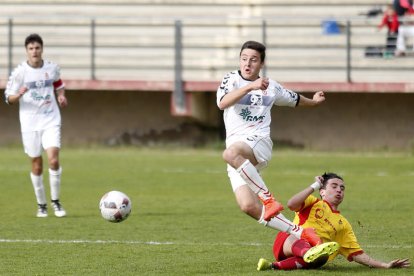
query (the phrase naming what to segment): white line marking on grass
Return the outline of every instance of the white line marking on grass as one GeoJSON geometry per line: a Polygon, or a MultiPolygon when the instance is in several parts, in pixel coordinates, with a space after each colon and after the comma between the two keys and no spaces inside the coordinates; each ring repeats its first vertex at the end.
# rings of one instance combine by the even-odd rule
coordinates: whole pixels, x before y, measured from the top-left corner
{"type": "Polygon", "coordinates": [[[363,247],[370,248],[377,248],[394,249],[411,249],[414,247],[411,245],[368,245],[363,247]]]}
{"type": "Polygon", "coordinates": [[[40,243],[61,244],[69,243],[80,244],[84,243],[87,244],[135,244],[156,245],[172,245],[175,243],[171,242],[164,242],[150,241],[146,242],[142,241],[127,241],[105,240],[42,240],[38,239],[38,240],[25,239],[19,240],[21,239],[0,239],[0,243],[40,243]]]}
{"type": "Polygon", "coordinates": [[[224,169],[217,170],[213,169],[198,169],[200,170],[192,169],[181,168],[173,169],[162,169],[161,171],[164,173],[174,173],[193,174],[204,173],[217,174],[221,174],[226,173],[226,169],[224,166],[224,169]]]}
{"type": "MultiPolygon", "coordinates": [[[[143,241],[128,241],[106,240],[45,240],[39,239],[35,240],[29,239],[0,239],[0,243],[43,243],[48,244],[46,243],[53,244],[83,244],[81,243],[88,244],[131,244],[154,245],[181,245],[196,246],[203,245],[203,243],[189,243],[173,242],[143,241]]],[[[205,243],[206,245],[221,246],[253,246],[257,247],[262,246],[268,247],[273,245],[271,243],[267,244],[261,243],[228,243],[224,242],[222,243],[205,243]]]]}
{"type": "MultiPolygon", "coordinates": [[[[175,242],[143,241],[129,241],[107,240],[62,240],[22,239],[0,239],[0,243],[33,243],[56,244],[127,244],[150,245],[169,245],[198,246],[202,245],[219,246],[237,246],[268,247],[273,245],[270,243],[230,243],[226,242],[220,243],[187,243],[175,242]]],[[[411,245],[386,245],[369,245],[364,247],[368,248],[403,249],[411,249],[414,247],[411,245]]]]}
{"type": "Polygon", "coordinates": [[[379,172],[378,171],[376,175],[381,177],[384,176],[388,176],[388,172],[380,171],[379,172]]]}

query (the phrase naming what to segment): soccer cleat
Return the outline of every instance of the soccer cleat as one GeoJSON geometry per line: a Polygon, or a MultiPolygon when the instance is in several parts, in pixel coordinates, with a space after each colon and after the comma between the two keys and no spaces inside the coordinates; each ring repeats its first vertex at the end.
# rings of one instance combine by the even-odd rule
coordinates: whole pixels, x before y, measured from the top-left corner
{"type": "Polygon", "coordinates": [[[63,208],[60,202],[58,201],[60,200],[52,200],[52,202],[51,204],[54,210],[54,213],[56,217],[62,217],[66,216],[66,212],[63,208]]]}
{"type": "Polygon", "coordinates": [[[262,200],[262,202],[264,206],[264,213],[263,220],[268,221],[272,218],[279,214],[284,208],[282,204],[278,202],[272,197],[269,198],[265,200],[262,200]]]}
{"type": "Polygon", "coordinates": [[[323,243],[319,245],[313,247],[308,250],[303,257],[303,260],[308,263],[312,263],[312,262],[316,261],[323,256],[329,256],[333,254],[339,250],[339,244],[336,242],[326,242],[328,243],[323,243]]]}
{"type": "Polygon", "coordinates": [[[273,269],[273,265],[272,262],[269,261],[263,258],[260,258],[258,263],[257,265],[257,269],[258,271],[269,270],[273,269]]]}
{"type": "Polygon", "coordinates": [[[43,218],[48,216],[47,209],[47,205],[45,204],[38,204],[38,208],[36,217],[43,218]]]}
{"type": "Polygon", "coordinates": [[[322,242],[322,241],[313,228],[304,228],[301,235],[301,239],[308,241],[311,246],[315,246],[323,243],[322,242]]]}

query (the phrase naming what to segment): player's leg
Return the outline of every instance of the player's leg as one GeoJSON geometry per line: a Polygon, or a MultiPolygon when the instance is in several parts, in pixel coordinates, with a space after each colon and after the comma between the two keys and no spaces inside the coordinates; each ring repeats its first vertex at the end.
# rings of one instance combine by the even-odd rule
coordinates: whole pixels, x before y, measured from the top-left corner
{"type": "MultiPolygon", "coordinates": [[[[276,214],[282,210],[278,207],[272,208],[272,204],[265,204],[261,205],[257,200],[257,196],[252,195],[254,194],[250,191],[256,192],[249,183],[239,172],[234,169],[233,164],[229,163],[227,167],[228,175],[239,206],[243,212],[258,220],[259,223],[274,229],[295,235],[298,239],[303,238],[309,241],[311,245],[315,245],[321,243],[321,240],[311,228],[304,229],[294,224],[281,214],[271,218],[276,214]],[[270,217],[269,221],[264,219],[270,217]],[[251,190],[249,191],[246,186],[251,190]]],[[[256,159],[259,159],[258,167],[263,167],[271,157],[271,140],[267,141],[263,141],[263,143],[257,143],[254,140],[245,140],[248,142],[255,142],[252,146],[256,152],[251,156],[251,147],[245,143],[239,142],[235,142],[234,144],[239,145],[239,151],[243,152],[244,156],[250,157],[257,163],[256,159]]],[[[278,202],[273,201],[274,205],[282,207],[278,202]]],[[[254,170],[261,179],[256,168],[254,170]]],[[[223,156],[226,160],[226,150],[223,156]]]]}
{"type": "Polygon", "coordinates": [[[272,262],[262,258],[258,261],[257,270],[268,270],[272,269],[277,270],[283,270],[302,269],[306,268],[310,265],[305,262],[302,257],[304,253],[312,247],[306,241],[297,239],[293,236],[287,233],[279,232],[276,237],[273,247],[273,253],[276,261],[272,262]]]}
{"type": "Polygon", "coordinates": [[[291,232],[301,228],[294,224],[283,216],[284,215],[280,214],[273,218],[268,222],[263,220],[262,218],[264,210],[263,205],[259,201],[256,195],[249,187],[246,182],[235,169],[228,165],[228,174],[236,200],[241,210],[264,225],[277,230],[290,233],[291,232]]]}
{"type": "Polygon", "coordinates": [[[322,241],[313,228],[303,228],[295,224],[288,219],[282,214],[278,214],[278,215],[272,218],[268,222],[262,219],[258,222],[268,227],[288,233],[294,236],[298,239],[303,239],[309,242],[313,246],[317,245],[322,243],[322,241]]]}
{"type": "Polygon", "coordinates": [[[259,163],[255,156],[253,149],[256,143],[252,145],[249,144],[244,141],[238,141],[231,144],[223,153],[223,159],[234,168],[236,169],[240,175],[246,182],[253,191],[263,200],[267,199],[271,196],[269,190],[265,184],[263,180],[255,166],[259,163]]]}
{"type": "Polygon", "coordinates": [[[263,210],[262,218],[267,221],[269,220],[283,210],[283,205],[276,201],[268,189],[262,178],[256,168],[250,161],[251,160],[246,159],[241,166],[239,166],[237,170],[241,176],[246,182],[252,190],[259,198],[262,201],[264,209],[263,210]]]}
{"type": "Polygon", "coordinates": [[[263,212],[263,219],[268,220],[284,209],[283,206],[274,199],[259,173],[255,165],[261,165],[258,163],[266,163],[271,157],[271,151],[272,147],[271,140],[267,141],[258,137],[246,137],[244,141],[238,141],[231,144],[223,153],[223,158],[231,167],[236,168],[238,173],[249,187],[259,198],[262,202],[264,207],[263,212]],[[259,152],[260,161],[256,157],[259,152]],[[262,155],[267,155],[264,157],[260,156],[262,155]]]}
{"type": "Polygon", "coordinates": [[[306,263],[311,264],[310,266],[307,265],[302,267],[316,268],[321,266],[327,262],[329,256],[337,252],[339,248],[339,244],[335,242],[328,242],[312,247],[309,242],[303,239],[298,239],[292,235],[290,235],[283,241],[284,234],[278,234],[276,237],[273,248],[274,254],[276,257],[281,255],[279,251],[281,247],[283,251],[283,256],[290,257],[292,256],[300,258],[306,263]],[[282,240],[283,242],[283,247],[279,246],[282,240]]]}
{"type": "Polygon", "coordinates": [[[45,191],[43,182],[43,178],[42,174],[43,168],[42,151],[40,135],[42,135],[38,132],[23,132],[22,135],[22,139],[25,152],[31,159],[31,170],[30,177],[36,198],[38,206],[37,217],[47,217],[47,204],[45,191]]]}
{"type": "Polygon", "coordinates": [[[262,205],[257,198],[257,197],[247,185],[243,185],[238,188],[234,191],[236,199],[237,202],[241,210],[248,215],[257,220],[260,218],[262,211],[262,205]]]}
{"type": "Polygon", "coordinates": [[[294,235],[290,235],[286,240],[283,246],[283,251],[286,256],[290,256],[303,257],[308,250],[312,247],[309,242],[303,239],[297,239],[294,235]]]}
{"type": "Polygon", "coordinates": [[[292,235],[286,233],[280,232],[276,237],[273,247],[273,251],[276,261],[272,262],[262,258],[258,261],[257,270],[267,270],[271,269],[278,270],[290,270],[297,269],[318,268],[324,265],[328,260],[330,256],[338,250],[339,246],[338,244],[334,242],[326,243],[313,247],[304,239],[298,239],[292,235]],[[311,251],[311,254],[307,253],[311,251]],[[311,256],[311,258],[305,256],[311,256]]]}
{"type": "Polygon", "coordinates": [[[273,253],[276,260],[282,260],[292,256],[299,257],[303,257],[307,251],[311,249],[312,246],[309,243],[309,242],[303,239],[298,239],[294,236],[290,234],[282,232],[279,232],[276,236],[273,246],[273,253]]]}
{"type": "Polygon", "coordinates": [[[280,213],[269,221],[265,221],[262,219],[263,213],[263,205],[258,201],[256,196],[251,190],[245,183],[239,186],[235,185],[238,174],[234,174],[233,178],[232,183],[233,188],[236,187],[234,191],[236,198],[237,203],[242,211],[266,226],[286,233],[291,234],[296,237],[296,239],[306,240],[310,245],[314,246],[322,242],[313,230],[312,228],[308,228],[304,229],[294,224],[280,213]],[[304,237],[303,233],[309,233],[308,230],[312,230],[313,235],[309,235],[304,237]]]}
{"type": "Polygon", "coordinates": [[[52,147],[45,150],[48,158],[49,164],[49,177],[50,185],[51,197],[52,201],[57,200],[59,200],[60,193],[61,179],[62,169],[59,164],[58,158],[59,154],[59,149],[55,147],[52,147]]]}
{"type": "Polygon", "coordinates": [[[55,216],[60,217],[66,216],[66,212],[63,207],[60,201],[61,179],[62,169],[60,165],[59,159],[60,143],[60,127],[55,127],[45,131],[42,137],[42,142],[46,152],[48,158],[49,170],[49,181],[51,194],[51,198],[52,206],[54,210],[55,216]]]}
{"type": "Polygon", "coordinates": [[[45,190],[43,182],[42,167],[43,161],[41,156],[37,157],[31,158],[32,170],[30,176],[31,180],[34,190],[38,206],[37,217],[46,217],[48,216],[47,211],[47,204],[45,190]]]}

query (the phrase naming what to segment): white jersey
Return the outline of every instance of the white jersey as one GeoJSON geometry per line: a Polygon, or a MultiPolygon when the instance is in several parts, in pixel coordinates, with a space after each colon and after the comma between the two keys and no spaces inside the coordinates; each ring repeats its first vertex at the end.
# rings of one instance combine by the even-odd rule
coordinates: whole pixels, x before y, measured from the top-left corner
{"type": "Polygon", "coordinates": [[[19,112],[21,128],[21,132],[27,132],[43,130],[55,126],[61,126],[61,118],[54,91],[63,88],[64,86],[60,79],[60,69],[58,65],[48,61],[44,60],[42,68],[32,68],[26,61],[18,65],[9,78],[5,92],[6,102],[9,96],[18,94],[18,90],[24,86],[29,89],[19,100],[19,112]]]}
{"type": "MultiPolygon", "coordinates": [[[[295,107],[299,102],[300,97],[297,93],[284,88],[284,87],[275,81],[269,79],[269,87],[265,90],[255,90],[251,91],[242,98],[235,104],[225,109],[223,115],[226,131],[227,141],[236,135],[246,136],[253,135],[257,135],[266,137],[270,136],[271,111],[272,105],[295,107]]],[[[252,82],[243,78],[239,71],[235,70],[225,75],[217,92],[217,106],[225,95],[235,90],[247,85],[252,82]]]]}

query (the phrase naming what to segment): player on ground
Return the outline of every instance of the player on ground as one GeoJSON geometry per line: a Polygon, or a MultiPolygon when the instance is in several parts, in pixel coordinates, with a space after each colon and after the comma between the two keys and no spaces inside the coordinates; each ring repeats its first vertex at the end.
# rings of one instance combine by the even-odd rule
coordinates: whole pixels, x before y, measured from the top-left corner
{"type": "MultiPolygon", "coordinates": [[[[342,255],[350,261],[354,261],[363,265],[376,268],[406,268],[410,266],[409,259],[397,259],[390,262],[383,262],[372,258],[363,251],[358,243],[354,233],[350,224],[345,217],[340,214],[338,207],[343,200],[345,189],[345,184],[342,178],[334,173],[325,173],[324,175],[316,177],[315,182],[292,197],[288,202],[288,207],[292,210],[296,212],[294,222],[303,227],[313,227],[324,242],[337,242],[339,245],[339,250],[331,255],[330,259],[336,257],[338,253],[342,255]],[[311,194],[318,189],[322,201],[311,194]]],[[[302,258],[296,254],[292,254],[294,245],[299,242],[297,238],[291,235],[280,232],[276,237],[273,248],[273,253],[277,262],[271,262],[260,258],[257,269],[262,270],[272,269],[285,270],[316,267],[311,265],[314,260],[324,253],[321,248],[318,252],[317,247],[312,248],[306,256],[311,264],[304,262],[302,258]],[[286,249],[292,248],[291,252],[286,249]]],[[[324,264],[329,259],[326,259],[315,265],[318,267],[324,264]]]]}
{"type": "Polygon", "coordinates": [[[62,107],[67,106],[67,100],[65,94],[64,84],[60,77],[60,68],[55,64],[42,58],[43,50],[43,39],[37,34],[31,34],[25,40],[25,44],[27,59],[15,68],[9,79],[5,92],[5,97],[6,103],[11,104],[19,103],[19,114],[23,144],[25,152],[31,159],[31,172],[30,176],[34,189],[38,205],[37,217],[47,217],[47,203],[42,174],[43,170],[42,150],[44,149],[47,155],[49,167],[49,180],[51,195],[51,202],[54,212],[57,217],[65,217],[66,213],[59,200],[62,169],[59,162],[59,151],[61,144],[61,116],[58,104],[62,107]],[[55,90],[57,95],[57,100],[55,94],[55,90]]]}
{"type": "Polygon", "coordinates": [[[227,169],[231,184],[238,204],[242,211],[267,226],[285,232],[291,233],[299,238],[304,237],[310,241],[313,246],[321,240],[314,234],[313,229],[302,230],[279,213],[284,209],[282,205],[274,199],[259,173],[260,170],[266,167],[271,158],[273,144],[270,135],[271,109],[274,105],[294,107],[299,106],[317,106],[325,100],[324,92],[320,91],[315,93],[312,100],[282,87],[277,81],[258,76],[264,65],[266,48],[263,44],[253,41],[247,41],[242,45],[239,61],[239,69],[225,75],[217,92],[217,106],[224,111],[224,120],[226,131],[226,148],[223,154],[223,158],[228,164],[227,169]]]}

